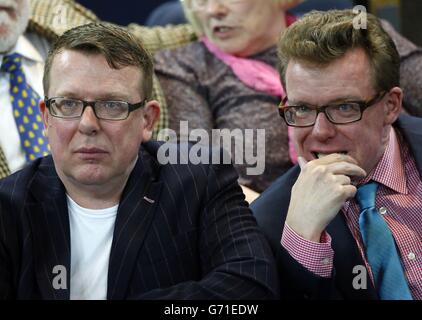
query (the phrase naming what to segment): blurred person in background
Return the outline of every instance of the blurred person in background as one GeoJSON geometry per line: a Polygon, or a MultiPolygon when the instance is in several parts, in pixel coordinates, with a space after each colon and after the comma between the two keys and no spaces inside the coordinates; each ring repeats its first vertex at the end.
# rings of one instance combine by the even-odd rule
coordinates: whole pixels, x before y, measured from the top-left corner
{"type": "MultiPolygon", "coordinates": [[[[179,133],[180,120],[188,120],[189,130],[201,128],[210,133],[213,128],[234,130],[241,129],[245,145],[252,146],[255,154],[265,156],[265,171],[258,175],[248,175],[246,171],[247,164],[234,164],[240,176],[239,183],[257,192],[263,191],[277,177],[293,165],[289,157],[288,146],[287,126],[278,120],[277,107],[284,92],[276,69],[276,44],[280,34],[296,19],[285,11],[291,8],[301,1],[271,0],[256,1],[252,0],[230,0],[226,1],[216,0],[188,0],[183,2],[186,15],[195,28],[200,39],[183,47],[159,52],[155,57],[155,70],[164,91],[169,108],[169,127],[179,133]],[[259,129],[265,129],[265,143],[257,143],[257,132],[251,137],[243,134],[245,129],[259,129]]],[[[180,139],[188,139],[181,132],[180,139]]],[[[234,147],[232,153],[234,159],[234,147]]]]}

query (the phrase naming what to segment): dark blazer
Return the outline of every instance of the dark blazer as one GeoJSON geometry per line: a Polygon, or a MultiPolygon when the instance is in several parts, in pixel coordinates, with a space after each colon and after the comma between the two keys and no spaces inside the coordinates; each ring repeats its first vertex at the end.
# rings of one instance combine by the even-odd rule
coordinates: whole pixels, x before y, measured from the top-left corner
{"type": "MultiPolygon", "coordinates": [[[[246,299],[277,298],[279,293],[276,267],[269,245],[259,230],[237,183],[237,174],[231,165],[160,165],[156,159],[159,142],[148,142],[141,147],[139,159],[128,180],[121,198],[116,219],[109,261],[107,299],[246,299]]],[[[70,236],[68,210],[64,187],[57,175],[52,158],[48,156],[37,160],[24,169],[0,181],[0,298],[23,299],[69,299],[70,269],[70,236]],[[66,289],[54,289],[52,283],[57,273],[52,272],[56,265],[66,266],[67,274],[66,289]]]]}
{"type": "MultiPolygon", "coordinates": [[[[327,227],[327,231],[332,238],[332,247],[334,251],[333,272],[331,279],[315,276],[290,256],[286,250],[280,245],[281,236],[289,205],[292,188],[300,172],[299,166],[295,166],[280,178],[257,199],[250,205],[259,224],[267,237],[276,256],[279,272],[282,298],[301,299],[379,299],[368,275],[367,289],[357,290],[353,288],[353,280],[358,274],[353,272],[353,268],[358,265],[365,266],[355,241],[347,225],[343,214],[339,213],[327,227]]],[[[422,119],[403,115],[394,125],[399,131],[407,142],[417,165],[418,171],[422,174],[422,119]]],[[[306,194],[303,199],[306,201],[306,194]]]]}

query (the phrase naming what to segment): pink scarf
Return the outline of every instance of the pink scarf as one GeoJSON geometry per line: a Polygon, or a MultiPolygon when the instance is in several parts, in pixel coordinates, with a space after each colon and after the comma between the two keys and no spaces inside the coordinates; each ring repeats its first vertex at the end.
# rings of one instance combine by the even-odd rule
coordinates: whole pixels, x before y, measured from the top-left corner
{"type": "MultiPolygon", "coordinates": [[[[282,97],[286,94],[280,80],[278,71],[274,68],[266,63],[256,60],[238,57],[226,53],[210,42],[208,38],[202,36],[200,40],[201,40],[210,52],[214,54],[219,59],[231,68],[235,75],[246,85],[258,91],[268,93],[269,95],[282,97]]],[[[292,136],[292,128],[288,126],[289,146],[289,156],[292,162],[296,164],[297,162],[297,155],[291,138],[292,136]]],[[[287,15],[287,24],[288,26],[297,20],[293,15],[287,15]]]]}

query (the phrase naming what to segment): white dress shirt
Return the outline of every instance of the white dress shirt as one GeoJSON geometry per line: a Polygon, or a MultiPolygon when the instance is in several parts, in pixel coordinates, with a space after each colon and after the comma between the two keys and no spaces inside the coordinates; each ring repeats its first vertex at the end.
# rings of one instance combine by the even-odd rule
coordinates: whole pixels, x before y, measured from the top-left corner
{"type": "MultiPolygon", "coordinates": [[[[0,72],[0,144],[7,160],[9,168],[12,173],[22,168],[26,162],[25,154],[21,145],[20,137],[13,114],[13,108],[10,99],[10,84],[9,73],[4,72],[0,72]]],[[[7,54],[18,53],[23,56],[22,64],[26,79],[30,86],[43,98],[43,91],[42,82],[44,63],[50,46],[47,40],[34,33],[26,33],[20,36],[15,47],[7,54]]],[[[0,54],[0,61],[3,61],[3,54],[0,54]]]]}

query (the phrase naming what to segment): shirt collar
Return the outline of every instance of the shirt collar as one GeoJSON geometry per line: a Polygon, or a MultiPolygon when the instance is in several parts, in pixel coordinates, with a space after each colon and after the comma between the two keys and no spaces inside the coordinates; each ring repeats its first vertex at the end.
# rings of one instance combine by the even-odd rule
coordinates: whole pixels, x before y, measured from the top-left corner
{"type": "Polygon", "coordinates": [[[17,53],[24,57],[25,59],[38,63],[44,63],[44,60],[38,51],[28,39],[23,35],[21,35],[18,39],[18,40],[15,46],[9,53],[17,53]]]}
{"type": "Polygon", "coordinates": [[[408,194],[405,171],[401,153],[397,134],[394,128],[390,129],[389,141],[382,157],[373,171],[365,180],[373,180],[388,187],[396,192],[403,194],[408,194]]]}

